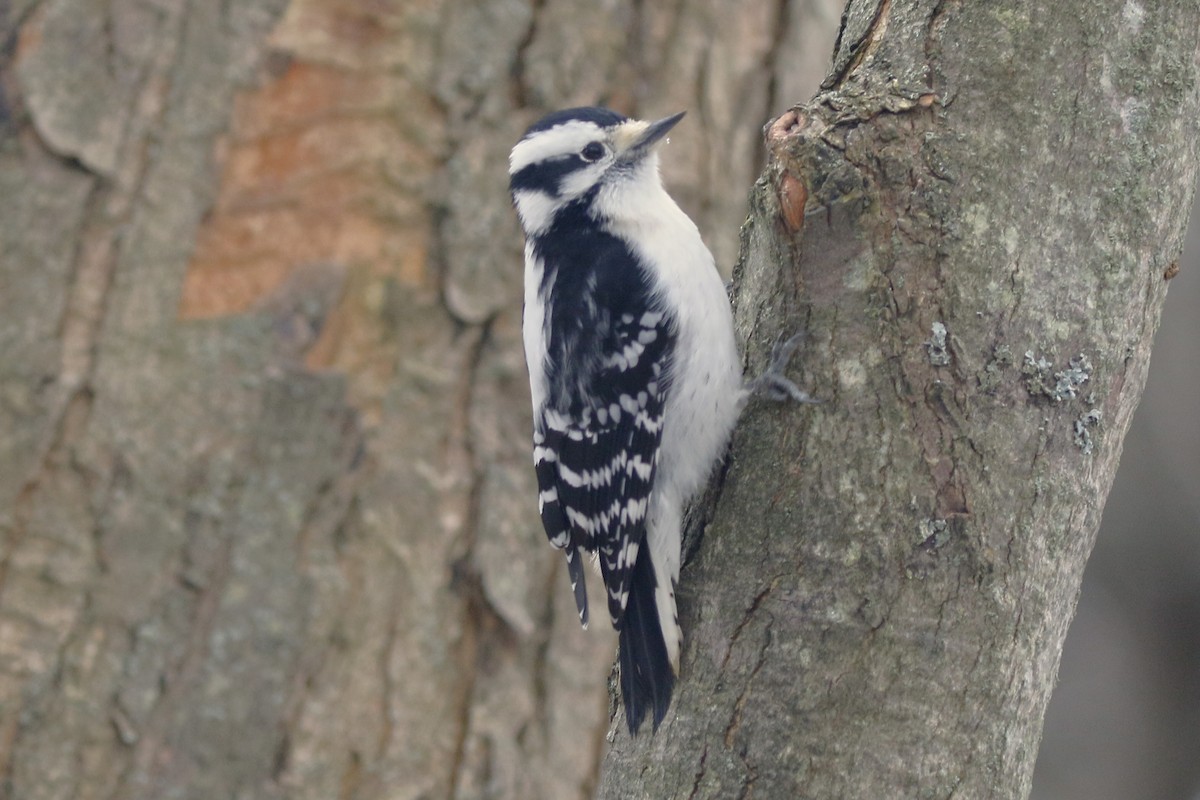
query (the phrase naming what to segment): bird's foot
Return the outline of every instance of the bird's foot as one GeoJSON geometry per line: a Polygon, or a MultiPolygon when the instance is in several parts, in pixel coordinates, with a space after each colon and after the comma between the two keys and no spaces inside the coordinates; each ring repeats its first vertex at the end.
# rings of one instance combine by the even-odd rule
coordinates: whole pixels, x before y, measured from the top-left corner
{"type": "Polygon", "coordinates": [[[746,386],[751,395],[759,395],[776,402],[791,400],[802,404],[819,404],[821,400],[813,397],[799,387],[784,374],[792,356],[806,335],[802,332],[793,335],[785,341],[779,341],[773,347],[770,361],[766,370],[746,386]]]}

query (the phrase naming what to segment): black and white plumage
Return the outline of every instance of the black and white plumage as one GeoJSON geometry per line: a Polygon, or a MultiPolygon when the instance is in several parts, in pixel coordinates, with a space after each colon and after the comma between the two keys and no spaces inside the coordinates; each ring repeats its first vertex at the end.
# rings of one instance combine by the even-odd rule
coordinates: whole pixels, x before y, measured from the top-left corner
{"type": "Polygon", "coordinates": [[[725,287],[697,229],[661,186],[656,147],[683,114],[648,124],[596,107],[560,110],[533,125],[511,151],[509,187],[527,239],[523,336],[530,377],[534,418],[534,458],[542,520],[551,544],[564,550],[581,621],[587,625],[588,610],[581,550],[597,554],[612,623],[619,632],[621,685],[629,730],[635,733],[648,711],[656,730],[668,709],[677,672],[681,640],[674,594],[679,572],[683,504],[701,489],[722,454],[746,396],[725,287]]]}

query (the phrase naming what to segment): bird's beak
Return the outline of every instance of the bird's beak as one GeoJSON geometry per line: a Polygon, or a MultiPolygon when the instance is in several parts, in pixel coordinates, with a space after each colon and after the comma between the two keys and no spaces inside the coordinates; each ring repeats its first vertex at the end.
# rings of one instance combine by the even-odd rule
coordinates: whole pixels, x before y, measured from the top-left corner
{"type": "Polygon", "coordinates": [[[627,134],[629,142],[623,147],[619,158],[623,161],[635,161],[647,153],[684,117],[686,112],[681,112],[672,116],[650,123],[639,122],[631,124],[627,134]]]}

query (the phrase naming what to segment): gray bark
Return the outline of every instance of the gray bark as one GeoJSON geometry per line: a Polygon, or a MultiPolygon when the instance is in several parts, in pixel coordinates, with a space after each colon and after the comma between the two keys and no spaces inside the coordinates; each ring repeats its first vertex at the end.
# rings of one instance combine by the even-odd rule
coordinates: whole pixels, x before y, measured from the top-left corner
{"type": "Polygon", "coordinates": [[[1056,688],[1048,706],[1031,796],[1037,800],[1125,800],[1130,797],[1195,797],[1200,791],[1200,763],[1196,762],[1194,743],[1200,740],[1200,682],[1195,681],[1200,642],[1200,548],[1196,548],[1200,503],[1200,488],[1193,465],[1200,464],[1200,428],[1192,412],[1200,389],[1200,360],[1193,358],[1192,343],[1200,339],[1200,283],[1195,277],[1200,271],[1200,208],[1194,203],[1178,278],[1171,279],[1145,390],[1126,437],[1120,464],[1082,584],[1078,608],[1065,643],[1056,688]]]}
{"type": "Polygon", "coordinates": [[[826,47],[803,49],[824,6],[810,2],[532,2],[276,0],[12,0],[0,3],[0,541],[0,796],[16,798],[588,797],[593,791],[608,718],[605,681],[615,644],[610,631],[580,632],[560,559],[540,533],[529,453],[528,397],[519,345],[521,243],[504,185],[507,151],[527,124],[554,107],[601,101],[629,113],[691,112],[667,159],[667,179],[728,264],[760,150],[757,127],[785,97],[806,96],[796,58],[825,60],[826,47]]]}
{"type": "Polygon", "coordinates": [[[1026,797],[1045,711],[1086,561],[1146,371],[1168,278],[1180,251],[1196,178],[1200,9],[1197,4],[880,2],[850,2],[829,80],[816,98],[779,118],[768,131],[769,163],[753,194],[738,272],[738,324],[757,368],[769,342],[800,327],[809,334],[794,375],[826,402],[816,408],[752,406],[734,440],[718,501],[698,514],[709,521],[680,585],[680,618],[686,639],[676,703],[658,735],[630,739],[618,730],[603,769],[600,797],[1026,797]]]}

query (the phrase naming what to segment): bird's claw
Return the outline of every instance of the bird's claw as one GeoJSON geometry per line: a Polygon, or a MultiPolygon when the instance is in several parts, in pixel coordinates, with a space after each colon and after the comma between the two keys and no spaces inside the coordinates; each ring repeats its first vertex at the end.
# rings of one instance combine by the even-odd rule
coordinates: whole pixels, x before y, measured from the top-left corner
{"type": "Polygon", "coordinates": [[[758,394],[771,401],[780,402],[790,400],[805,404],[819,404],[821,400],[810,395],[785,376],[785,371],[792,357],[805,337],[804,333],[800,332],[782,341],[777,341],[773,347],[770,361],[766,370],[752,381],[749,388],[752,394],[758,394]]]}

